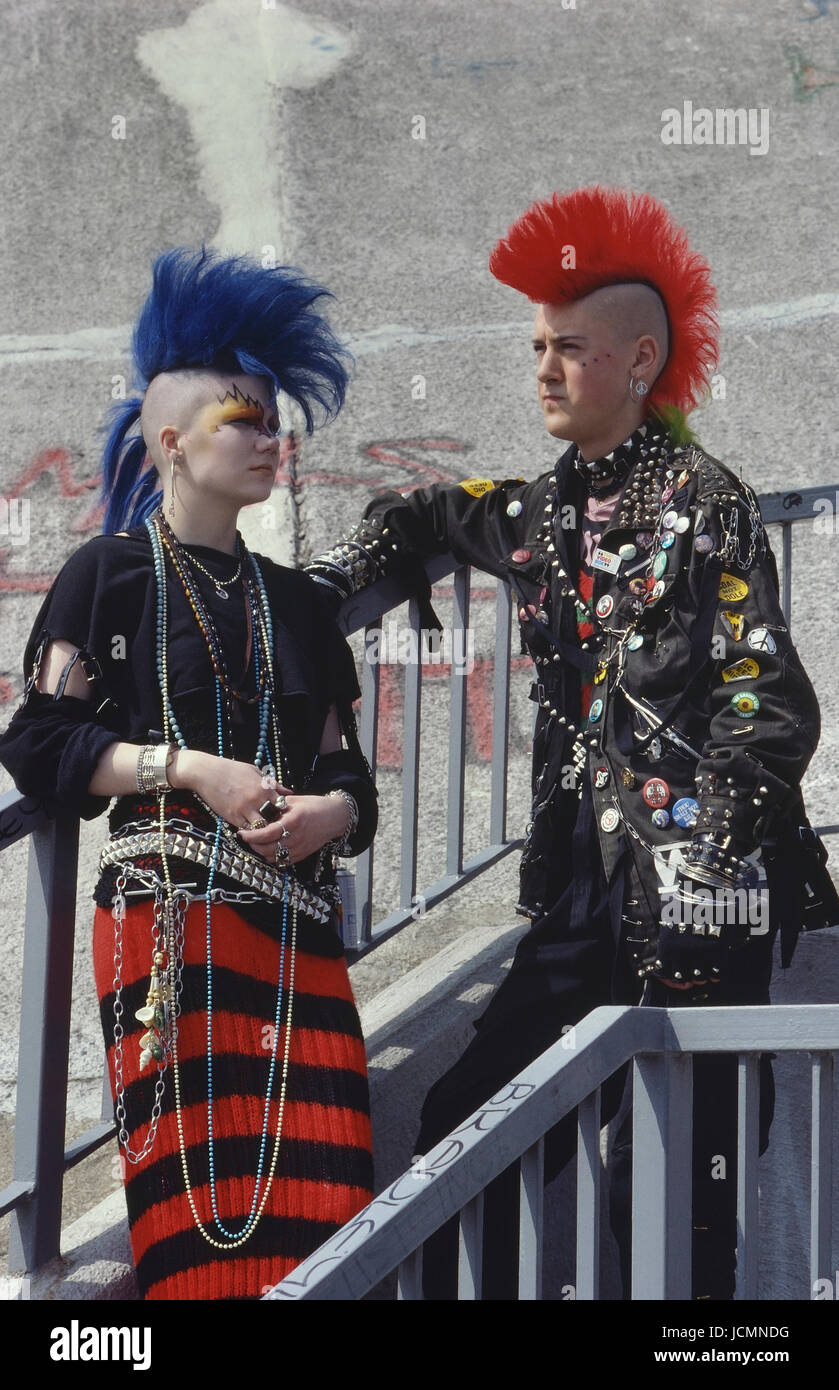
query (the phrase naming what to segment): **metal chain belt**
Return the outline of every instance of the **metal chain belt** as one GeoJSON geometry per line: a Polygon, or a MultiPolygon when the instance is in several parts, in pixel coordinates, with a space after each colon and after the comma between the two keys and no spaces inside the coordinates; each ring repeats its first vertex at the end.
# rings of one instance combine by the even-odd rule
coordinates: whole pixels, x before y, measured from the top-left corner
{"type": "MultiPolygon", "coordinates": [[[[248,855],[220,846],[216,866],[217,872],[244,884],[262,896],[282,901],[285,889],[285,873],[248,855]]],[[[125,860],[161,854],[161,840],[158,830],[110,839],[102,850],[99,864],[100,872],[115,865],[124,866],[125,860]]],[[[164,854],[209,867],[213,859],[214,845],[196,834],[167,829],[163,842],[164,854]]],[[[288,889],[289,905],[296,905],[298,910],[320,923],[328,922],[333,910],[329,902],[295,880],[291,880],[288,889]]]]}

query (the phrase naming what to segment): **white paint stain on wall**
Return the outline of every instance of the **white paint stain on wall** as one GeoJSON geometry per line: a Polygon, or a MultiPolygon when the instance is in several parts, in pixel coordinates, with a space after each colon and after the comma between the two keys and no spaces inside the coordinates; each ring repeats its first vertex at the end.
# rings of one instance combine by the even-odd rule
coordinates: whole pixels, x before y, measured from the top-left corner
{"type": "MultiPolygon", "coordinates": [[[[91,328],[63,334],[0,335],[0,367],[25,362],[85,359],[92,360],[110,360],[117,355],[128,355],[132,324],[113,328],[91,328]]],[[[515,338],[527,341],[532,329],[532,320],[511,320],[499,323],[472,323],[436,329],[415,329],[411,325],[385,324],[350,337],[345,342],[356,358],[418,346],[515,338]]],[[[788,300],[723,311],[720,315],[722,329],[732,332],[767,330],[785,330],[839,314],[839,293],[825,293],[788,300]]]]}
{"type": "Polygon", "coordinates": [[[304,90],[330,78],[352,50],[352,38],[330,22],[306,16],[286,5],[265,0],[212,0],[193,11],[182,26],[149,32],[138,39],[137,58],[168,99],[184,108],[196,148],[202,192],[219,208],[220,222],[211,244],[226,252],[245,252],[261,257],[263,246],[273,246],[279,264],[285,259],[285,225],[282,190],[282,89],[304,90]]]}

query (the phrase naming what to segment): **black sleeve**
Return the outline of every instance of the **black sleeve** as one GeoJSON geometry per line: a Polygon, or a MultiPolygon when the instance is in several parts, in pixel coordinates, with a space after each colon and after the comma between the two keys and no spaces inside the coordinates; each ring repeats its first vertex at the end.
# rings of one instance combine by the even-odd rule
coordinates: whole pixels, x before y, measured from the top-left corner
{"type": "Polygon", "coordinates": [[[370,768],[359,745],[353,703],[361,694],[352,651],[329,611],[328,601],[317,591],[315,597],[319,628],[325,633],[325,668],[328,693],[327,708],[335,704],[345,747],[328,754],[318,753],[305,789],[312,794],[324,795],[334,789],[343,789],[353,796],[359,808],[359,819],[355,834],[350,838],[349,845],[353,855],[359,854],[371,844],[376,831],[378,818],[377,795],[370,768]]]}
{"type": "Polygon", "coordinates": [[[730,834],[734,842],[750,851],[764,836],[773,819],[788,808],[817,745],[821,729],[818,700],[795,647],[780,605],[775,561],[763,528],[756,498],[748,485],[733,479],[726,500],[700,494],[698,508],[718,549],[707,561],[706,602],[713,611],[714,656],[710,664],[709,683],[711,720],[697,769],[697,795],[701,806],[695,832],[716,831],[730,834]]]}
{"type": "Polygon", "coordinates": [[[404,496],[394,491],[383,492],[369,504],[359,525],[346,539],[312,561],[307,570],[324,589],[345,598],[388,574],[405,575],[420,592],[424,586],[423,563],[433,556],[451,552],[459,563],[469,564],[498,577],[509,577],[503,560],[511,551],[507,510],[510,502],[520,500],[530,485],[517,478],[497,483],[487,479],[469,479],[454,485],[432,485],[404,496]]]}
{"type": "Polygon", "coordinates": [[[55,803],[57,807],[91,820],[108,808],[110,797],[92,796],[87,789],[96,766],[105,748],[120,740],[115,706],[104,687],[96,651],[95,624],[96,595],[101,579],[99,572],[103,552],[96,542],[90,542],[70,558],[58,575],[37,616],[24,656],[25,686],[23,700],[0,740],[0,760],[22,793],[55,803]],[[64,639],[80,650],[90,682],[92,699],[84,700],[62,694],[59,698],[39,693],[34,686],[49,641],[64,639]]]}

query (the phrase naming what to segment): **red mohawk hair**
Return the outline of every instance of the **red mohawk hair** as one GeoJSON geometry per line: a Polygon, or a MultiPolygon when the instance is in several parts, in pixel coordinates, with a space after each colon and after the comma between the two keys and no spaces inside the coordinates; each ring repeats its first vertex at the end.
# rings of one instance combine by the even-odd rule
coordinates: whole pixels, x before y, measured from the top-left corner
{"type": "Polygon", "coordinates": [[[685,231],[675,223],[665,207],[650,195],[592,186],[532,204],[496,245],[488,262],[491,273],[499,280],[542,304],[571,303],[605,286],[623,282],[643,282],[656,289],[664,301],[670,328],[669,357],[648,398],[651,405],[673,405],[687,414],[702,398],[717,362],[719,329],[716,313],[716,296],[707,262],[689,246],[685,231]]]}

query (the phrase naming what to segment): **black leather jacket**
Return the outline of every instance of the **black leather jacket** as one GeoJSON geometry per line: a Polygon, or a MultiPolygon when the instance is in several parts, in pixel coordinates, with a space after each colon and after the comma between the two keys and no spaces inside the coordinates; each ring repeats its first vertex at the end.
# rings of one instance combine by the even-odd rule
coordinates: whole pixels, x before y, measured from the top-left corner
{"type": "Polygon", "coordinates": [[[596,569],[592,603],[604,613],[584,651],[577,635],[574,592],[585,485],[573,465],[574,448],[536,482],[475,480],[377,496],[353,536],[313,563],[309,571],[346,595],[381,576],[443,552],[510,582],[520,606],[534,605],[541,615],[522,623],[523,642],[536,663],[532,696],[539,704],[534,741],[531,815],[521,863],[521,911],[534,919],[551,906],[571,877],[570,836],[578,805],[571,748],[579,734],[581,685],[596,676],[593,708],[584,724],[585,775],[590,779],[604,867],[608,877],[624,847],[630,851],[631,914],[654,938],[659,920],[662,887],[672,876],[671,850],[705,831],[728,832],[739,857],[761,848],[774,927],[781,926],[784,962],[790,960],[798,930],[839,923],[839,900],[824,866],[827,854],[807,823],[798,785],[820,738],[820,707],[793,643],[779,603],[777,570],[752,489],[694,444],[681,451],[671,444],[660,460],[634,464],[599,544],[615,558],[621,547],[636,546],[636,555],[622,560],[617,574],[596,569]],[[653,777],[667,783],[668,824],[655,825],[644,788],[653,777]],[[631,591],[650,574],[656,555],[660,581],[641,595],[631,591]],[[668,531],[669,549],[659,546],[661,531],[668,531]]]}

